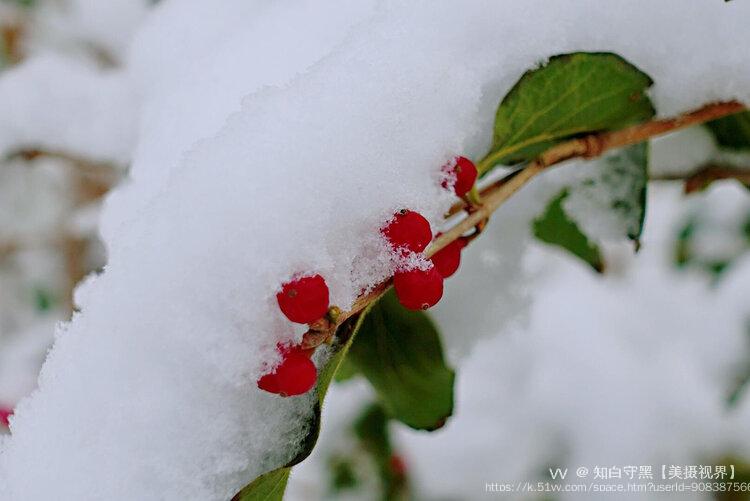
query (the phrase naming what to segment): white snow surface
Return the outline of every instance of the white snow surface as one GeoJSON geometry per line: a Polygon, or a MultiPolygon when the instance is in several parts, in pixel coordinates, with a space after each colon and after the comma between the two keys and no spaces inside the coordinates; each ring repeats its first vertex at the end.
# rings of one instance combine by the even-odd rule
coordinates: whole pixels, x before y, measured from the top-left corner
{"type": "MultiPolygon", "coordinates": [[[[742,2],[652,2],[447,0],[298,2],[165,0],[148,17],[116,81],[90,90],[71,87],[78,77],[60,80],[59,94],[98,96],[82,115],[70,110],[67,123],[41,106],[44,94],[28,96],[17,79],[27,78],[32,90],[45,74],[33,61],[0,77],[0,86],[11,86],[21,104],[0,97],[0,109],[14,109],[11,138],[21,143],[54,136],[58,148],[101,156],[133,159],[131,182],[108,200],[101,227],[110,257],[105,272],[81,285],[76,298],[82,312],[56,333],[57,341],[42,370],[38,391],[18,405],[10,437],[0,442],[0,499],[176,499],[225,500],[260,473],[286,461],[304,432],[297,424],[310,410],[310,397],[283,399],[260,392],[254,384],[265,362],[274,359],[276,341],[298,339],[303,331],[290,325],[277,310],[273,296],[282,282],[298,271],[324,274],[334,303],[346,309],[360,291],[391,272],[377,228],[402,206],[423,212],[437,229],[451,197],[439,188],[439,167],[456,152],[477,157],[488,144],[496,104],[524,70],[552,55],[577,50],[616,51],[654,77],[653,98],[660,114],[670,115],[718,98],[750,101],[750,57],[744,49],[750,5],[742,2]],[[83,141],[79,131],[91,130],[92,143],[83,141]],[[51,119],[57,129],[35,130],[51,119]]],[[[518,308],[496,302],[503,288],[519,287],[499,274],[488,287],[501,288],[471,304],[494,301],[495,321],[514,315],[518,308]]],[[[71,99],[53,99],[49,104],[71,106],[71,99]]],[[[447,337],[450,348],[470,341],[447,337]]],[[[502,211],[502,218],[515,218],[511,209],[502,211]]]]}

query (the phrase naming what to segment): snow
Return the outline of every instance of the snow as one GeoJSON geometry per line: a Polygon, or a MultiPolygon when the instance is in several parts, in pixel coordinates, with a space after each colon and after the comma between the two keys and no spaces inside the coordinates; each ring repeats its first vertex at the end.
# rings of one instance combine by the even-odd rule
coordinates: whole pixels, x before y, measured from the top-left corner
{"type": "MultiPolygon", "coordinates": [[[[310,396],[285,400],[260,392],[254,383],[280,340],[298,340],[303,332],[285,321],[273,302],[278,285],[296,272],[317,272],[327,278],[333,303],[347,309],[360,291],[393,271],[377,229],[396,210],[405,207],[424,213],[437,229],[452,197],[439,186],[440,166],[455,154],[477,155],[487,146],[496,104],[524,70],[553,54],[576,50],[615,50],[654,77],[653,98],[660,113],[669,115],[715,99],[750,99],[750,66],[742,49],[750,7],[742,3],[630,2],[617,8],[597,1],[461,1],[283,2],[226,0],[218,3],[166,0],[146,19],[120,69],[103,70],[79,58],[39,55],[0,76],[0,116],[12,118],[2,124],[0,151],[39,145],[104,160],[132,161],[131,180],[106,202],[100,225],[110,260],[103,274],[85,281],[75,296],[81,312],[57,331],[55,344],[42,370],[38,391],[17,406],[11,437],[0,445],[0,497],[12,499],[226,499],[260,473],[288,460],[305,431],[296,424],[310,412],[310,396]]],[[[524,248],[509,243],[525,237],[535,200],[505,207],[495,218],[510,221],[501,237],[509,254],[492,254],[486,245],[465,255],[500,273],[484,277],[483,287],[499,290],[478,300],[493,306],[492,318],[477,318],[480,333],[523,310],[523,284],[516,263],[524,248]]],[[[449,349],[466,353],[473,338],[447,328],[449,349]]],[[[108,45],[116,50],[128,44],[117,34],[108,45]]],[[[575,345],[563,333],[556,342],[573,351],[575,345]]],[[[540,370],[537,385],[554,373],[540,370]]],[[[551,300],[546,308],[567,306],[551,300]]]]}
{"type": "Polygon", "coordinates": [[[124,57],[129,47],[133,32],[147,15],[152,0],[108,0],[104,2],[96,0],[70,0],[60,1],[38,0],[34,9],[28,9],[29,35],[25,41],[25,50],[31,55],[50,52],[87,54],[97,59],[100,64],[116,64],[124,57]]]}
{"type": "Polygon", "coordinates": [[[49,236],[55,233],[56,228],[62,224],[65,215],[70,209],[71,201],[67,195],[72,188],[67,173],[70,168],[63,160],[39,158],[31,162],[18,160],[6,162],[0,172],[0,242],[24,242],[35,239],[39,235],[49,236]]]}
{"type": "Polygon", "coordinates": [[[691,173],[706,165],[717,157],[719,153],[713,137],[706,127],[693,127],[663,136],[651,141],[649,170],[654,176],[667,175],[677,175],[691,173]]]}
{"type": "MultiPolygon", "coordinates": [[[[482,496],[487,482],[549,481],[547,466],[575,469],[585,465],[592,473],[595,466],[653,465],[656,473],[661,464],[715,464],[728,454],[750,455],[750,403],[745,396],[738,407],[728,411],[726,400],[750,355],[746,320],[750,312],[744,299],[749,291],[750,263],[748,259],[715,288],[706,278],[676,271],[670,263],[674,231],[692,204],[681,197],[679,185],[652,187],[649,216],[641,252],[622,254],[620,266],[626,273],[599,277],[584,264],[541,243],[528,248],[522,265],[532,278],[526,283],[533,296],[526,321],[498,325],[494,335],[481,338],[463,357],[453,358],[457,368],[456,412],[443,429],[426,435],[395,424],[394,447],[405,456],[419,498],[471,499],[482,496]]],[[[319,449],[293,473],[288,491],[290,500],[327,499],[327,458],[340,447],[342,431],[374,396],[360,379],[334,386],[326,404],[319,449]]],[[[463,269],[447,285],[448,293],[474,278],[463,269]]],[[[729,201],[736,187],[726,183],[713,188],[729,201]]],[[[460,333],[437,315],[442,331],[451,337],[460,333]]],[[[624,499],[653,499],[653,495],[629,494],[624,499]]],[[[473,296],[460,303],[473,314],[473,296]]],[[[719,195],[699,195],[716,203],[719,195]]],[[[579,499],[581,494],[569,494],[559,499],[579,499]]],[[[364,491],[360,499],[372,499],[364,491]]]]}
{"type": "Polygon", "coordinates": [[[743,228],[750,223],[750,200],[747,195],[747,189],[739,183],[731,182],[722,186],[718,185],[710,186],[705,196],[694,200],[690,212],[684,220],[693,222],[694,231],[691,242],[691,251],[697,260],[708,263],[715,262],[730,262],[736,257],[741,255],[749,246],[747,237],[744,233],[743,228]]]}
{"type": "Polygon", "coordinates": [[[91,160],[125,162],[129,159],[135,138],[134,133],[136,111],[129,87],[123,75],[114,70],[101,70],[88,61],[46,53],[5,71],[0,79],[0,116],[4,117],[0,129],[0,155],[5,156],[22,149],[41,149],[55,152],[72,153],[91,160]]]}
{"type": "Polygon", "coordinates": [[[529,268],[544,271],[538,275],[528,324],[480,343],[459,368],[457,415],[445,430],[430,436],[401,432],[402,446],[414,455],[413,466],[426,495],[453,497],[481,491],[485,482],[535,480],[547,463],[574,468],[580,466],[642,464],[702,464],[732,453],[750,454],[750,431],[747,427],[750,406],[746,398],[734,412],[727,412],[725,401],[736,377],[735,367],[745,363],[748,355],[746,319],[750,311],[741,299],[748,293],[748,263],[731,275],[732,282],[712,290],[706,280],[678,273],[670,266],[672,232],[681,215],[679,186],[652,189],[651,205],[642,252],[627,259],[628,275],[598,278],[584,266],[567,258],[555,258],[551,249],[539,247],[527,257],[529,268]],[[439,464],[446,456],[451,458],[449,466],[439,464]],[[482,468],[468,467],[480,463],[482,468]]]}
{"type": "Polygon", "coordinates": [[[628,235],[638,236],[643,208],[631,202],[641,198],[647,175],[641,162],[643,152],[631,149],[615,151],[591,162],[573,162],[555,172],[555,177],[561,180],[573,181],[569,197],[563,202],[563,207],[567,214],[579,223],[586,235],[597,240],[618,240],[628,235]]]}

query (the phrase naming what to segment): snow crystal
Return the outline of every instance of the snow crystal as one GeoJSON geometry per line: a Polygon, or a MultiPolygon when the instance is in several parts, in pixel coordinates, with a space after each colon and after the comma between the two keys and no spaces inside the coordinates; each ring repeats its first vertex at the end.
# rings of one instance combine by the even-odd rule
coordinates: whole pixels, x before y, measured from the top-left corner
{"type": "MultiPolygon", "coordinates": [[[[3,128],[1,149],[40,143],[104,158],[133,159],[132,181],[107,202],[101,224],[110,259],[104,274],[86,281],[76,294],[81,313],[57,332],[57,341],[43,369],[38,392],[18,405],[12,436],[0,452],[0,496],[13,499],[226,499],[258,474],[288,460],[304,431],[296,423],[310,412],[311,396],[284,400],[261,392],[254,386],[264,361],[274,358],[276,341],[299,339],[303,330],[286,322],[273,303],[278,285],[297,271],[321,272],[330,286],[332,302],[346,309],[359,292],[385,274],[378,227],[403,206],[422,212],[437,227],[453,198],[439,186],[440,166],[457,153],[476,155],[488,144],[495,105],[525,69],[553,54],[577,50],[616,51],[649,73],[657,82],[652,94],[660,113],[672,114],[713,99],[750,98],[750,68],[742,43],[749,6],[745,3],[628,2],[615,8],[599,1],[463,1],[281,2],[228,0],[216,3],[166,0],[148,18],[127,59],[126,75],[72,66],[77,63],[36,58],[0,78],[0,117],[13,116],[3,128]],[[45,85],[54,75],[64,86],[45,85]],[[75,127],[64,127],[73,115],[75,127]]],[[[508,314],[507,305],[495,303],[497,315],[508,314]]],[[[504,282],[500,275],[488,287],[504,282]]]]}

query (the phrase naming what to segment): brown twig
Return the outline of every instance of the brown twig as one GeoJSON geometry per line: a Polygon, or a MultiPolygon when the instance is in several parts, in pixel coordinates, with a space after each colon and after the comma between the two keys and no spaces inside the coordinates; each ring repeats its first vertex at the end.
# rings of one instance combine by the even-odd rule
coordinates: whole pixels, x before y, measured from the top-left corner
{"type": "MultiPolygon", "coordinates": [[[[430,257],[440,250],[465,234],[481,222],[488,219],[505,201],[537,175],[552,166],[574,158],[595,158],[610,150],[635,144],[657,136],[740,112],[745,110],[745,105],[735,101],[708,104],[698,109],[670,119],[655,120],[614,131],[604,132],[570,140],[552,147],[521,169],[486,187],[481,191],[482,204],[474,208],[472,212],[435,240],[426,251],[426,256],[430,257]]],[[[336,323],[332,325],[330,335],[334,334],[337,327],[378,299],[388,290],[392,283],[391,277],[361,296],[356,300],[349,311],[342,312],[336,323]]],[[[466,207],[466,202],[457,203],[447,214],[455,214],[466,207]]]]}
{"type": "MultiPolygon", "coordinates": [[[[746,109],[744,105],[736,101],[709,104],[693,111],[672,119],[655,120],[620,130],[591,135],[556,145],[543,153],[542,157],[547,157],[547,166],[575,157],[594,158],[609,150],[638,143],[657,136],[740,112],[746,109]]],[[[480,195],[483,199],[497,190],[524,169],[518,169],[505,177],[481,189],[480,195]]],[[[446,218],[452,216],[464,210],[466,202],[462,200],[452,206],[446,214],[446,218]]]]}
{"type": "Polygon", "coordinates": [[[745,169],[727,165],[715,164],[709,164],[695,172],[687,174],[669,174],[651,175],[649,179],[653,181],[679,181],[684,182],[684,189],[685,193],[692,193],[703,189],[714,181],[728,179],[734,179],[746,185],[750,185],[750,169],[745,169]]]}
{"type": "Polygon", "coordinates": [[[22,57],[20,46],[20,42],[23,32],[23,28],[21,24],[0,24],[0,49],[4,49],[4,54],[0,54],[0,57],[4,56],[7,62],[11,64],[16,64],[21,61],[22,57]]]}

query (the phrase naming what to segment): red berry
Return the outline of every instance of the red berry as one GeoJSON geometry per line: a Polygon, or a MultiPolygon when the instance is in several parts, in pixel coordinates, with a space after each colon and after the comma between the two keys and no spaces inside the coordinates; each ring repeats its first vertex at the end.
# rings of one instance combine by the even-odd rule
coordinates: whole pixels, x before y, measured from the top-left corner
{"type": "Polygon", "coordinates": [[[262,376],[257,383],[260,389],[283,396],[293,396],[305,393],[315,385],[317,377],[317,370],[314,364],[310,359],[310,350],[303,350],[299,347],[281,348],[282,361],[273,372],[262,376]]]}
{"type": "MultiPolygon", "coordinates": [[[[456,272],[460,264],[461,254],[462,250],[467,244],[465,238],[459,238],[442,249],[432,256],[431,260],[437,270],[443,278],[448,278],[456,272]]],[[[439,233],[436,237],[440,237],[439,233]]]]}
{"type": "Polygon", "coordinates": [[[416,269],[397,272],[394,277],[394,288],[400,303],[409,310],[424,310],[434,305],[441,299],[443,292],[443,278],[433,265],[427,270],[416,269]]]}
{"type": "Polygon", "coordinates": [[[407,468],[405,462],[401,456],[394,454],[390,457],[389,464],[390,468],[393,474],[398,477],[404,477],[407,471],[407,468]]]}
{"type": "Polygon", "coordinates": [[[446,174],[447,178],[442,182],[442,186],[447,189],[450,187],[449,182],[450,178],[454,178],[453,189],[455,193],[458,197],[463,197],[472,189],[476,181],[478,174],[476,167],[472,161],[464,156],[455,157],[452,162],[443,166],[442,171],[446,174]]]}
{"type": "Polygon", "coordinates": [[[329,305],[329,293],[328,288],[322,276],[316,275],[299,278],[283,284],[282,291],[277,294],[277,300],[282,313],[293,322],[307,324],[315,321],[326,315],[329,305]]]}
{"type": "Polygon", "coordinates": [[[392,246],[397,249],[403,248],[413,252],[420,252],[425,249],[432,239],[432,234],[429,222],[419,213],[405,209],[399,210],[381,231],[392,246]]]}
{"type": "Polygon", "coordinates": [[[261,389],[267,392],[276,394],[280,393],[279,387],[278,380],[275,373],[270,373],[262,376],[257,382],[257,386],[261,389]]]}
{"type": "Polygon", "coordinates": [[[9,427],[9,419],[13,414],[13,410],[0,407],[0,425],[2,425],[6,427],[9,427]]]}

